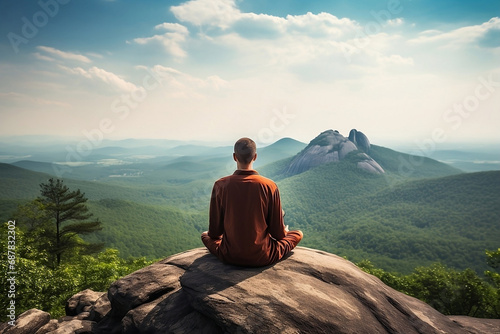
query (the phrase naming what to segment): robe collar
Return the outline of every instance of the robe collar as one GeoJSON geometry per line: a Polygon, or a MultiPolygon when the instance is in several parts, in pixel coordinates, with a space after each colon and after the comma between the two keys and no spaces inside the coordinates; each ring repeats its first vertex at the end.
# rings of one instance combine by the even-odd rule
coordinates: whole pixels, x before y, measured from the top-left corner
{"type": "Polygon", "coordinates": [[[235,175],[259,175],[257,171],[255,170],[237,170],[232,174],[235,175]]]}

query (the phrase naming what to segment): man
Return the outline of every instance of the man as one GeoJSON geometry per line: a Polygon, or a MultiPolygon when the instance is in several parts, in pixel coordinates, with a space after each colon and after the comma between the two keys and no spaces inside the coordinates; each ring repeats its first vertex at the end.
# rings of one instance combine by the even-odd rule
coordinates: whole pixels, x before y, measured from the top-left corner
{"type": "Polygon", "coordinates": [[[288,227],[284,225],[284,213],[282,209],[278,187],[273,181],[258,174],[253,168],[253,163],[257,157],[255,142],[248,138],[241,138],[235,143],[233,157],[237,164],[237,169],[232,175],[224,177],[215,182],[210,203],[209,230],[202,233],[201,239],[210,252],[226,263],[243,266],[250,266],[254,267],[270,265],[280,260],[300,242],[303,237],[302,231],[288,231],[288,227]]]}

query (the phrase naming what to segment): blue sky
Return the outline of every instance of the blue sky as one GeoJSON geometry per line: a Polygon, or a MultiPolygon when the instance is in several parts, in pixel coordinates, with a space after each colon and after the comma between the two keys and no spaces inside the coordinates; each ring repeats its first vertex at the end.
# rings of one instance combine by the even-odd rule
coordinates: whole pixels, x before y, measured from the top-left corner
{"type": "Polygon", "coordinates": [[[352,127],[362,131],[376,144],[407,143],[430,147],[463,141],[499,142],[500,108],[500,1],[468,1],[392,0],[381,1],[215,0],[165,1],[143,0],[50,0],[30,1],[4,0],[0,3],[0,136],[29,135],[52,135],[85,138],[161,138],[229,143],[242,136],[249,136],[264,144],[286,136],[307,142],[326,129],[337,129],[346,136],[352,127]]]}

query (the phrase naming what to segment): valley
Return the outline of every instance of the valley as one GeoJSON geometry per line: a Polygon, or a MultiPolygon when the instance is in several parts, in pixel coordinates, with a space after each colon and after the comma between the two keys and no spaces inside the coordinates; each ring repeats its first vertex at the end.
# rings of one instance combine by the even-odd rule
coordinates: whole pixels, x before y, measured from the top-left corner
{"type": "MultiPolygon", "coordinates": [[[[305,237],[301,245],[331,252],[355,261],[369,259],[375,265],[386,270],[407,273],[416,267],[439,262],[458,269],[472,268],[481,274],[486,268],[484,250],[499,248],[500,233],[500,171],[465,172],[449,165],[427,157],[418,157],[380,146],[373,145],[344,154],[342,160],[324,162],[292,175],[286,172],[294,159],[314,145],[324,145],[324,140],[312,140],[309,145],[286,137],[258,150],[256,169],[263,175],[276,181],[280,189],[287,225],[304,230],[305,237]],[[383,169],[383,173],[372,173],[358,167],[365,154],[383,169]]],[[[90,211],[103,222],[103,231],[84,237],[88,241],[105,243],[107,247],[118,249],[123,258],[145,256],[149,259],[157,259],[203,245],[198,235],[208,227],[208,207],[213,181],[234,171],[231,146],[210,147],[197,144],[121,141],[94,150],[79,164],[65,163],[62,149],[37,150],[39,161],[23,160],[0,164],[0,218],[5,221],[16,218],[16,209],[18,205],[34,199],[39,195],[39,184],[62,173],[65,184],[71,189],[81,189],[89,199],[90,211]]],[[[337,134],[326,133],[332,146],[323,150],[334,155],[335,149],[342,149],[331,142],[337,134]]]]}

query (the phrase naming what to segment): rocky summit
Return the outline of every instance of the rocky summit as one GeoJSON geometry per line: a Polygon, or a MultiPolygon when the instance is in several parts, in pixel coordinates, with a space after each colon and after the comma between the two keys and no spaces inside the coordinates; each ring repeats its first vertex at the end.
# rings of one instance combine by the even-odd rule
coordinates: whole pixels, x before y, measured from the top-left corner
{"type": "Polygon", "coordinates": [[[350,131],[349,139],[345,137],[337,131],[331,130],[324,131],[309,143],[307,147],[294,157],[284,172],[288,176],[299,174],[317,166],[327,163],[338,162],[345,159],[349,156],[351,161],[359,168],[371,173],[380,174],[385,172],[383,168],[373,159],[368,155],[370,148],[370,143],[367,137],[361,132],[354,129],[350,131]]]}
{"type": "Polygon", "coordinates": [[[349,134],[349,137],[348,137],[351,142],[355,143],[358,148],[358,149],[362,150],[367,153],[369,153],[370,149],[370,143],[366,135],[360,131],[355,130],[357,129],[352,129],[349,134]]]}
{"type": "Polygon", "coordinates": [[[0,328],[1,333],[53,333],[260,333],[368,333],[398,333],[402,334],[423,333],[427,334],[438,333],[462,334],[500,333],[500,320],[445,316],[421,301],[391,289],[377,278],[362,271],[352,263],[338,256],[309,248],[297,247],[288,257],[275,265],[259,268],[245,268],[223,264],[203,248],[199,248],[169,257],[133,273],[113,283],[106,294],[86,290],[74,296],[68,301],[66,309],[68,316],[52,321],[47,313],[37,310],[30,310],[19,316],[15,328],[3,323],[0,328]]]}

